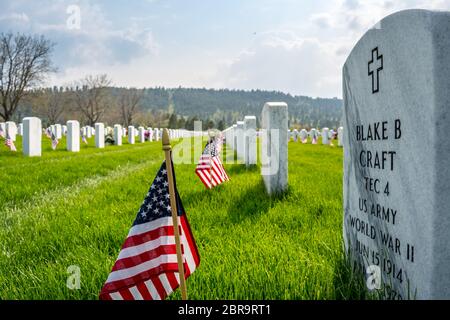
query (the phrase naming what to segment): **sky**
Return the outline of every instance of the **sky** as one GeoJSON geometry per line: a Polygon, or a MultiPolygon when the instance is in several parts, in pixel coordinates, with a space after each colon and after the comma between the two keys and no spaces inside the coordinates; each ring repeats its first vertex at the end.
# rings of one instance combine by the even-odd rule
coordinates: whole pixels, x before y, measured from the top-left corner
{"type": "Polygon", "coordinates": [[[419,8],[438,10],[450,10],[450,0],[230,0],[15,0],[0,0],[0,32],[17,32],[31,34],[42,34],[56,44],[51,57],[58,72],[49,76],[45,85],[68,85],[89,74],[108,74],[114,85],[126,87],[183,87],[278,90],[295,95],[303,95],[315,97],[342,98],[341,69],[352,48],[365,32],[387,15],[403,9],[419,8]]]}

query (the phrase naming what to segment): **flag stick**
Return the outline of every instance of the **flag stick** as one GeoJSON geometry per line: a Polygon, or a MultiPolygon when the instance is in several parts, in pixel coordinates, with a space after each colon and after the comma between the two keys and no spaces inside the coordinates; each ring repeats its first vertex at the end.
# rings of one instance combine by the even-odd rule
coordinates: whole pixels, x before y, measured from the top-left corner
{"type": "Polygon", "coordinates": [[[168,130],[164,129],[163,131],[162,140],[163,149],[165,153],[166,167],[169,186],[170,202],[173,224],[175,238],[177,257],[178,267],[180,282],[181,295],[183,300],[187,300],[187,295],[186,284],[185,280],[183,259],[181,247],[180,236],[178,222],[178,214],[176,199],[172,165],[171,156],[171,148],[168,130]]]}

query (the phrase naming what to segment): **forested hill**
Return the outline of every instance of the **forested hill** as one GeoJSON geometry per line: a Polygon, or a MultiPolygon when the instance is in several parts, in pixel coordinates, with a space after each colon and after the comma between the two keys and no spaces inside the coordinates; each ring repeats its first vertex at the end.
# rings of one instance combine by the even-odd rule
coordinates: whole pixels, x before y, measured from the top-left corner
{"type": "Polygon", "coordinates": [[[202,120],[211,120],[217,123],[222,120],[227,126],[238,120],[242,120],[245,115],[256,115],[259,123],[262,108],[265,102],[274,101],[280,101],[288,103],[290,127],[338,127],[342,120],[342,100],[335,99],[312,98],[304,96],[294,96],[280,92],[255,90],[249,91],[221,89],[223,90],[180,88],[173,89],[159,88],[143,88],[144,94],[140,105],[144,109],[167,110],[172,113],[186,117],[195,117],[202,120]]]}

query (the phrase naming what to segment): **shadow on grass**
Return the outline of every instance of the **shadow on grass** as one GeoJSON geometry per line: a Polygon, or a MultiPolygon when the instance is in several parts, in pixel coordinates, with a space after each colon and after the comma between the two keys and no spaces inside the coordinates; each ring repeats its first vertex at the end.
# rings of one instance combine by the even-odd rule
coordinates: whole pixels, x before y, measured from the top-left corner
{"type": "Polygon", "coordinates": [[[226,167],[226,171],[228,175],[232,179],[234,174],[251,173],[256,173],[260,172],[260,167],[256,165],[252,165],[248,167],[244,164],[236,164],[234,165],[228,166],[226,167]]]}
{"type": "Polygon", "coordinates": [[[285,201],[288,196],[290,195],[291,191],[290,189],[283,193],[275,194],[271,196],[267,194],[263,180],[261,179],[257,184],[245,190],[245,192],[241,193],[239,198],[233,201],[232,205],[228,207],[228,213],[231,222],[237,224],[249,219],[256,219],[268,211],[280,202],[285,201]]]}

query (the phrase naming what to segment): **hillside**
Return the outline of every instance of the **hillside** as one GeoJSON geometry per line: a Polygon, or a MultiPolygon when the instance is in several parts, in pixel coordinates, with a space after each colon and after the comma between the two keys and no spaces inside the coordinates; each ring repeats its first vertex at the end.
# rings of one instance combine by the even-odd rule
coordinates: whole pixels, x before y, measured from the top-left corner
{"type": "Polygon", "coordinates": [[[144,95],[141,105],[144,110],[153,110],[164,109],[186,117],[197,117],[202,120],[211,119],[216,123],[222,120],[227,126],[247,115],[255,115],[259,118],[264,103],[270,101],[282,101],[287,103],[289,107],[290,126],[315,127],[337,127],[341,124],[342,114],[342,100],[337,99],[314,98],[303,96],[294,96],[280,92],[255,90],[249,91],[221,89],[222,90],[208,89],[180,88],[171,89],[165,88],[144,88],[144,95]]]}

